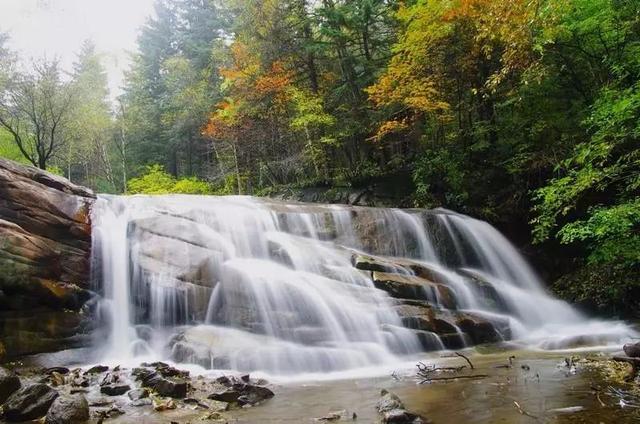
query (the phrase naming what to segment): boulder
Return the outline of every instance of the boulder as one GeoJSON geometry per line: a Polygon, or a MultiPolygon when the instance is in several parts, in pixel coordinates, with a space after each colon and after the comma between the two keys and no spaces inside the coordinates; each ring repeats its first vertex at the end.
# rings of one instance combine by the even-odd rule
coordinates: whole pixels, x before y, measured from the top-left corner
{"type": "Polygon", "coordinates": [[[381,392],[381,397],[375,407],[382,416],[382,423],[407,424],[420,424],[426,422],[426,420],[416,414],[407,411],[403,403],[398,396],[384,389],[381,392]]]}
{"type": "Polygon", "coordinates": [[[381,389],[381,397],[376,404],[376,408],[379,413],[384,413],[393,410],[404,409],[404,405],[398,396],[393,393],[386,390],[387,389],[381,389]]]}
{"type": "Polygon", "coordinates": [[[90,210],[96,196],[89,190],[75,185],[62,178],[32,167],[24,166],[0,158],[0,344],[4,345],[7,359],[11,359],[26,355],[88,345],[90,337],[80,337],[91,324],[82,311],[83,306],[92,295],[89,291],[89,259],[91,243],[90,210]],[[56,326],[60,311],[74,316],[75,324],[56,326]]]}
{"type": "Polygon", "coordinates": [[[636,358],[640,357],[640,343],[636,343],[632,344],[626,344],[623,346],[623,350],[628,357],[636,358]]]}
{"type": "Polygon", "coordinates": [[[118,396],[122,395],[126,393],[131,389],[128,384],[116,383],[106,384],[101,386],[100,389],[101,393],[110,396],[118,396]]]}
{"type": "Polygon", "coordinates": [[[145,388],[139,388],[141,389],[136,389],[132,390],[127,393],[128,397],[133,401],[135,401],[149,397],[149,390],[145,388]]]}
{"type": "Polygon", "coordinates": [[[175,398],[185,398],[188,390],[188,383],[180,378],[166,378],[156,371],[143,368],[135,368],[133,374],[135,377],[141,381],[142,386],[153,390],[161,396],[175,398]]]}
{"type": "Polygon", "coordinates": [[[383,414],[382,422],[390,424],[420,424],[425,422],[419,415],[409,412],[403,409],[394,409],[383,414]]]}
{"type": "Polygon", "coordinates": [[[451,289],[447,285],[435,283],[427,279],[418,276],[389,273],[374,271],[372,274],[372,279],[376,287],[385,291],[395,298],[415,300],[425,300],[436,305],[449,309],[455,309],[457,306],[455,296],[451,289]]]}
{"type": "Polygon", "coordinates": [[[274,397],[274,393],[269,389],[265,387],[247,383],[236,383],[222,391],[210,394],[207,398],[217,401],[231,403],[237,403],[240,405],[255,405],[271,398],[274,397]]]}
{"type": "Polygon", "coordinates": [[[21,385],[20,378],[12,372],[4,368],[0,367],[0,405],[5,402],[6,399],[15,392],[20,389],[21,385]]]}
{"type": "Polygon", "coordinates": [[[3,405],[4,417],[8,422],[15,422],[35,420],[46,415],[50,407],[58,396],[58,392],[45,384],[35,383],[26,386],[17,391],[10,396],[3,405]]]}
{"type": "Polygon", "coordinates": [[[108,366],[99,365],[95,365],[84,372],[84,375],[100,374],[109,370],[108,366]]]}
{"type": "Polygon", "coordinates": [[[84,422],[89,420],[89,405],[86,399],[83,395],[79,394],[80,395],[66,396],[59,396],[52,404],[45,418],[45,424],[72,424],[84,422]]]}

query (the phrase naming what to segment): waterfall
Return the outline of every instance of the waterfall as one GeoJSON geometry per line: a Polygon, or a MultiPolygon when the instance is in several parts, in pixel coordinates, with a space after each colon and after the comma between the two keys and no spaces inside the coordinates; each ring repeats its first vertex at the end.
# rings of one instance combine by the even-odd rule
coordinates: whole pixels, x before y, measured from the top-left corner
{"type": "Polygon", "coordinates": [[[281,375],[333,372],[396,364],[418,356],[425,351],[460,348],[479,343],[508,341],[536,348],[561,348],[587,344],[619,343],[630,331],[622,324],[589,320],[568,305],[549,295],[532,269],[505,238],[489,224],[446,210],[407,210],[293,203],[241,196],[100,196],[93,210],[95,287],[103,294],[99,316],[110,330],[98,343],[107,358],[123,361],[151,358],[198,364],[206,368],[264,372],[281,375]]]}

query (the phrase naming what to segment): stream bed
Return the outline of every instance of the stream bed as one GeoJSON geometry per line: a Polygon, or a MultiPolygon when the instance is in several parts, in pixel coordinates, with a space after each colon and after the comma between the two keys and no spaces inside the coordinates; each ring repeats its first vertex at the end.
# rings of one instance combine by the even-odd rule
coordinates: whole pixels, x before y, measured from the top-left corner
{"type": "MultiPolygon", "coordinates": [[[[375,407],[382,389],[395,393],[404,402],[406,409],[438,423],[634,423],[640,420],[640,410],[632,405],[621,406],[620,398],[610,389],[625,389],[625,387],[607,380],[594,364],[605,363],[608,354],[593,352],[572,352],[507,351],[491,354],[466,353],[474,366],[473,371],[467,367],[457,373],[439,372],[436,377],[464,376],[487,374],[486,378],[453,380],[420,384],[414,369],[405,368],[397,370],[391,375],[319,381],[270,382],[269,386],[275,393],[275,397],[257,406],[223,412],[219,421],[203,419],[207,413],[187,407],[163,412],[154,412],[151,407],[128,407],[126,396],[121,406],[126,414],[108,421],[113,423],[205,422],[272,423],[351,422],[368,423],[379,422],[380,418],[375,407]],[[319,420],[333,414],[342,416],[332,421],[319,420]],[[574,365],[567,365],[566,359],[576,361],[574,365]]],[[[441,367],[466,365],[465,359],[458,357],[432,357],[425,360],[425,364],[436,364],[441,367]]]]}

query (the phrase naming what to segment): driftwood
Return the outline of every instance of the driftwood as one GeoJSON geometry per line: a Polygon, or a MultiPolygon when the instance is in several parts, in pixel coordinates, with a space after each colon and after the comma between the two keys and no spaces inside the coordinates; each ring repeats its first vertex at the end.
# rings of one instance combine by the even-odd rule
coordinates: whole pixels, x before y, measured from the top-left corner
{"type": "Polygon", "coordinates": [[[614,356],[611,360],[618,362],[625,362],[631,364],[631,370],[629,374],[625,378],[626,381],[630,381],[634,380],[638,373],[640,369],[640,358],[635,357],[621,356],[614,356]]]}
{"type": "MultiPolygon", "coordinates": [[[[476,379],[490,377],[486,374],[468,375],[459,375],[443,377],[433,377],[442,372],[448,372],[457,373],[466,368],[467,368],[467,365],[448,367],[437,367],[434,365],[427,365],[421,362],[415,365],[418,369],[417,375],[422,379],[419,384],[423,384],[428,382],[441,381],[449,381],[459,379],[476,379]]],[[[470,359],[461,353],[455,352],[455,355],[464,359],[473,371],[474,366],[470,359]]]]}
{"type": "Polygon", "coordinates": [[[443,381],[450,381],[460,379],[476,379],[487,378],[490,376],[486,374],[477,374],[473,375],[462,375],[446,377],[436,377],[427,379],[419,383],[422,384],[426,382],[443,381]]]}
{"type": "Polygon", "coordinates": [[[514,399],[513,403],[516,408],[521,415],[527,416],[534,419],[538,420],[538,417],[529,413],[522,408],[520,404],[516,401],[514,399]]]}
{"type": "Polygon", "coordinates": [[[456,355],[466,360],[466,361],[469,365],[471,369],[474,369],[474,366],[467,356],[464,355],[458,352],[455,352],[455,356],[456,355]]]}

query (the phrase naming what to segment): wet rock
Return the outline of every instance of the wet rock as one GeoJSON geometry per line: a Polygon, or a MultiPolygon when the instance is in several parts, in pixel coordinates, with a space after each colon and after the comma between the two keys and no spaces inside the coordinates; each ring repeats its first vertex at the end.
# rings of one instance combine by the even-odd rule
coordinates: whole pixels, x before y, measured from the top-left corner
{"type": "Polygon", "coordinates": [[[134,401],[149,397],[149,390],[145,388],[142,388],[138,389],[130,390],[127,394],[129,398],[133,401],[134,401]]]}
{"type": "Polygon", "coordinates": [[[353,254],[351,258],[351,262],[354,267],[361,270],[374,271],[374,272],[393,273],[397,272],[403,267],[394,263],[387,259],[359,254],[353,254]]]}
{"type": "Polygon", "coordinates": [[[62,375],[66,375],[70,373],[70,372],[69,368],[63,367],[50,367],[52,368],[48,368],[44,371],[48,374],[57,373],[62,375]]]}
{"type": "Polygon", "coordinates": [[[13,393],[6,401],[3,406],[5,420],[12,422],[17,422],[37,419],[46,415],[51,405],[58,396],[58,392],[45,384],[35,383],[24,387],[13,393]]]}
{"type": "Polygon", "coordinates": [[[125,384],[112,383],[114,384],[108,384],[100,386],[100,392],[106,395],[111,396],[118,396],[122,395],[126,393],[130,390],[130,385],[125,384]]]}
{"type": "Polygon", "coordinates": [[[19,377],[12,372],[4,368],[0,367],[0,405],[5,402],[6,399],[15,392],[20,389],[21,383],[19,377]]]}
{"type": "Polygon", "coordinates": [[[151,389],[158,393],[161,396],[175,398],[182,398],[186,397],[188,386],[186,381],[179,379],[171,379],[162,377],[158,372],[152,370],[152,374],[145,373],[143,377],[140,378],[143,386],[151,389]]]}
{"type": "Polygon", "coordinates": [[[385,389],[381,389],[381,397],[376,404],[376,409],[381,413],[387,412],[393,410],[400,409],[404,409],[404,405],[398,396],[390,392],[385,389]]]}
{"type": "Polygon", "coordinates": [[[182,401],[186,404],[193,405],[200,408],[205,409],[209,409],[209,406],[201,401],[200,399],[192,398],[186,398],[182,401]]]}
{"type": "Polygon", "coordinates": [[[89,420],[89,405],[86,399],[83,395],[76,395],[74,396],[61,396],[56,399],[51,406],[46,416],[45,421],[46,424],[73,424],[83,422],[89,420]]]}
{"type": "Polygon", "coordinates": [[[148,406],[152,405],[152,400],[149,398],[143,398],[131,402],[130,405],[137,407],[148,406]]]}
{"type": "Polygon", "coordinates": [[[640,357],[640,341],[639,343],[631,344],[626,344],[623,346],[623,350],[628,357],[637,358],[635,357],[640,357]]]}
{"type": "Polygon", "coordinates": [[[390,424],[421,424],[425,422],[421,417],[413,413],[407,411],[403,409],[393,409],[395,410],[388,411],[383,414],[382,422],[390,424]]]}
{"type": "Polygon", "coordinates": [[[157,371],[164,377],[176,377],[189,378],[189,371],[181,370],[175,368],[163,362],[155,362],[150,364],[144,363],[140,365],[143,367],[148,367],[153,368],[157,371]]]}
{"type": "Polygon", "coordinates": [[[331,412],[323,417],[315,418],[315,421],[324,422],[329,422],[338,421],[348,416],[347,411],[343,410],[341,411],[337,411],[331,412]]]}
{"type": "Polygon", "coordinates": [[[236,383],[223,391],[211,394],[207,397],[212,400],[231,403],[237,403],[240,405],[255,405],[273,397],[274,393],[269,389],[265,387],[250,384],[236,383]]]}
{"type": "Polygon", "coordinates": [[[456,321],[457,326],[470,337],[474,344],[491,343],[502,341],[504,339],[496,329],[492,323],[482,318],[468,314],[466,314],[456,321]]]}
{"type": "Polygon", "coordinates": [[[125,413],[122,409],[115,405],[113,405],[106,409],[100,409],[96,410],[94,414],[98,421],[98,422],[102,422],[102,420],[114,418],[125,413]]]}
{"type": "Polygon", "coordinates": [[[101,407],[111,405],[114,403],[114,400],[104,397],[99,397],[97,398],[91,399],[89,403],[91,407],[101,407]]]}
{"type": "Polygon", "coordinates": [[[64,385],[65,383],[65,376],[55,371],[49,374],[49,380],[54,387],[64,385]]]}
{"type": "Polygon", "coordinates": [[[214,421],[218,421],[224,419],[224,416],[220,412],[215,411],[207,413],[200,418],[200,420],[205,421],[209,421],[213,420],[214,421]]]}
{"type": "Polygon", "coordinates": [[[420,424],[426,422],[426,420],[416,414],[407,411],[403,403],[398,396],[384,389],[381,392],[381,397],[375,407],[382,416],[382,423],[407,424],[420,424]]]}
{"type": "Polygon", "coordinates": [[[105,372],[109,370],[109,366],[97,365],[90,368],[84,372],[84,376],[85,375],[97,374],[105,372]]]}
{"type": "Polygon", "coordinates": [[[239,391],[231,389],[227,389],[220,392],[209,394],[208,399],[229,403],[236,402],[241,395],[239,391]]]}

